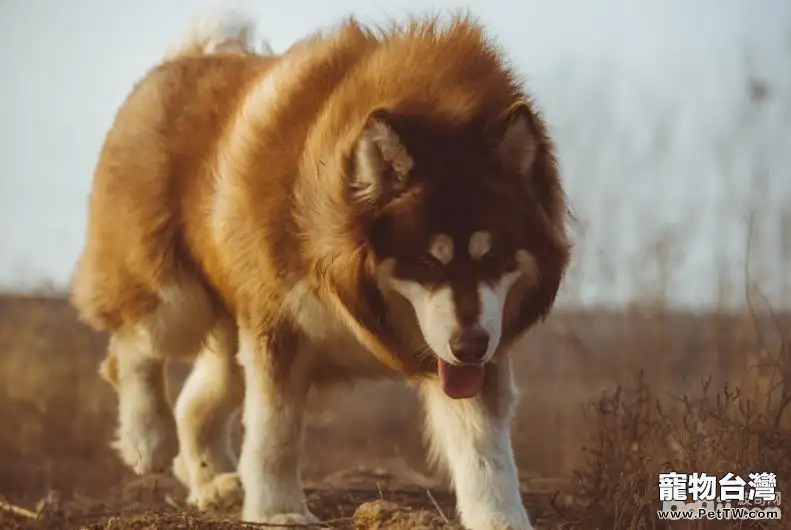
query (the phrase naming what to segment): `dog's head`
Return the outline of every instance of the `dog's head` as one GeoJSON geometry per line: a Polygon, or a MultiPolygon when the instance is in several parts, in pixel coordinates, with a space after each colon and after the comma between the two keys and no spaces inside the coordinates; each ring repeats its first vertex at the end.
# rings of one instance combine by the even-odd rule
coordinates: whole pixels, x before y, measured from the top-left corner
{"type": "Polygon", "coordinates": [[[368,117],[356,144],[351,166],[354,201],[360,206],[375,264],[374,271],[380,288],[390,302],[395,327],[412,325],[435,357],[448,395],[466,398],[478,392],[484,365],[502,352],[513,339],[549,313],[570,257],[564,226],[566,206],[556,167],[552,146],[544,125],[527,103],[521,102],[487,120],[480,119],[460,125],[440,124],[420,114],[377,110],[368,117]],[[397,310],[398,298],[414,310],[410,320],[397,310]]]}

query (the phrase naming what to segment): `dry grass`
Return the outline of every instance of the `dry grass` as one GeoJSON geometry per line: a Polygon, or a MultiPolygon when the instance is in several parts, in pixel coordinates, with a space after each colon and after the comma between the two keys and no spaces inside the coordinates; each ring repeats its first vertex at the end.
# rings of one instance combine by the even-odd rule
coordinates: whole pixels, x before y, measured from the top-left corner
{"type": "MultiPolygon", "coordinates": [[[[721,477],[730,472],[747,480],[751,472],[775,472],[781,497],[791,478],[791,342],[786,332],[791,329],[791,317],[775,313],[758,286],[752,282],[749,267],[752,243],[748,240],[745,265],[746,310],[740,314],[712,313],[696,324],[703,326],[680,341],[668,319],[670,313],[659,304],[641,313],[655,325],[647,327],[637,343],[623,336],[609,356],[611,369],[618,373],[613,386],[588,403],[585,410],[585,440],[568,494],[553,503],[567,527],[584,528],[653,529],[671,527],[669,522],[658,519],[659,473],[704,473],[721,477]]],[[[674,521],[672,528],[787,528],[788,521],[674,521]]],[[[575,346],[585,348],[587,343],[576,338],[575,346]]]]}
{"type": "MultiPolygon", "coordinates": [[[[589,409],[592,428],[582,465],[577,471],[568,507],[559,509],[568,523],[581,528],[612,528],[643,529],[664,528],[666,523],[657,519],[658,474],[673,471],[687,474],[702,472],[721,477],[730,471],[745,478],[749,472],[769,471],[778,475],[780,489],[791,475],[791,425],[787,407],[791,395],[783,390],[775,400],[768,387],[757,388],[753,396],[745,394],[744,387],[724,385],[721,391],[713,391],[710,379],[701,383],[699,391],[678,396],[663,396],[646,381],[642,371],[633,383],[603,394],[589,409]]],[[[764,522],[691,521],[673,526],[683,528],[768,528],[773,526],[764,522]]],[[[779,522],[773,527],[784,528],[789,523],[779,522]]]]}
{"type": "MultiPolygon", "coordinates": [[[[559,311],[523,343],[518,356],[517,372],[524,399],[514,427],[514,443],[527,502],[543,528],[662,528],[665,522],[658,520],[658,473],[665,471],[722,473],[776,472],[782,494],[791,476],[791,428],[789,414],[788,342],[783,332],[791,328],[791,315],[774,315],[770,311],[697,315],[654,307],[617,313],[605,311],[559,311]]],[[[9,504],[47,515],[39,521],[0,509],[0,527],[11,523],[28,527],[147,528],[168,526],[234,528],[233,512],[197,515],[183,506],[184,490],[169,477],[135,480],[106,447],[112,433],[115,397],[95,372],[105,341],[77,324],[64,300],[0,298],[0,459],[0,496],[9,504]]],[[[311,506],[321,516],[342,526],[397,528],[453,528],[454,499],[424,465],[417,400],[400,385],[362,385],[350,393],[314,397],[307,420],[305,473],[311,506]]],[[[185,371],[177,367],[172,374],[173,390],[177,390],[185,371]]],[[[688,528],[728,527],[721,522],[696,522],[688,528]]],[[[741,523],[731,527],[772,527],[769,523],[741,523]]]]}

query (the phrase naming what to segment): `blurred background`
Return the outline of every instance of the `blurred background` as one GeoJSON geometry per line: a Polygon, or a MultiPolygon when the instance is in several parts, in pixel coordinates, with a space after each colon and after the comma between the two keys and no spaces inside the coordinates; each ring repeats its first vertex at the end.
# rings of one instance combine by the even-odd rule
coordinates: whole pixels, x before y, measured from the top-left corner
{"type": "MultiPolygon", "coordinates": [[[[464,8],[479,16],[525,76],[556,137],[568,193],[580,222],[575,270],[561,301],[573,305],[622,305],[657,296],[674,305],[698,309],[742,302],[748,215],[755,213],[755,270],[775,306],[791,304],[791,208],[791,179],[786,168],[791,167],[791,3],[783,0],[631,0],[475,1],[366,1],[250,0],[226,4],[248,10],[260,23],[260,33],[278,52],[318,27],[331,25],[351,13],[374,23],[406,14],[464,8]],[[658,253],[669,266],[664,272],[645,259],[658,253]]],[[[0,167],[0,287],[14,291],[64,288],[84,239],[86,199],[98,150],[117,108],[137,80],[161,58],[168,44],[180,35],[191,18],[220,4],[206,0],[140,1],[120,4],[94,0],[3,0],[0,21],[0,63],[5,73],[0,93],[2,155],[0,167]]]]}
{"type": "MultiPolygon", "coordinates": [[[[584,404],[645,370],[655,398],[672,392],[702,395],[700,380],[711,377],[714,385],[737,384],[761,399],[767,415],[784,419],[791,378],[786,377],[791,296],[791,3],[786,0],[573,0],[376,1],[252,0],[224,4],[202,0],[108,2],[101,0],[1,0],[0,11],[0,293],[0,425],[12,421],[16,428],[0,436],[0,494],[27,500],[55,486],[97,493],[129,477],[106,447],[112,433],[115,402],[110,389],[94,374],[105,340],[82,327],[61,297],[85,239],[87,197],[98,152],[116,110],[137,80],[156,63],[193,17],[219,5],[245,9],[257,19],[259,35],[280,52],[301,36],[353,14],[369,22],[460,8],[477,15],[508,53],[545,116],[557,144],[562,173],[575,216],[573,265],[552,317],[519,345],[519,380],[526,398],[515,427],[515,444],[527,489],[540,489],[541,480],[566,478],[590,460],[582,445],[604,425],[617,432],[637,416],[586,416],[584,404]],[[72,469],[87,459],[100,459],[103,472],[87,473],[75,486],[72,469]],[[58,418],[69,409],[69,423],[58,418]]],[[[423,466],[414,398],[399,385],[362,385],[355,393],[316,403],[309,421],[307,476],[319,480],[363,463],[414,482],[430,476],[423,466]],[[344,429],[359,420],[367,429],[344,429]],[[311,446],[311,432],[325,444],[311,446]],[[404,406],[380,408],[395,400],[404,406]]],[[[680,426],[652,424],[670,452],[679,458],[682,437],[669,434],[680,426]]],[[[710,460],[738,464],[734,452],[710,460]]],[[[641,446],[635,435],[622,441],[623,447],[641,446]]],[[[174,392],[184,372],[174,371],[174,392]]],[[[722,437],[721,424],[710,435],[722,437]]]]}

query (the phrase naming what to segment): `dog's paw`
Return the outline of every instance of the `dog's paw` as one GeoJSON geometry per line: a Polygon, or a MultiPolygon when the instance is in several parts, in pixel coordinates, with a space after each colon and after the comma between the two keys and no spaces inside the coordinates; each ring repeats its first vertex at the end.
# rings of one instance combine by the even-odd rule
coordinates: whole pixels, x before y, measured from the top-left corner
{"type": "Polygon", "coordinates": [[[508,514],[493,514],[489,517],[481,517],[479,513],[478,516],[471,518],[463,518],[462,523],[465,529],[470,530],[535,530],[527,514],[522,511],[516,511],[516,513],[508,514]]]}
{"type": "Polygon", "coordinates": [[[237,473],[233,472],[218,474],[210,481],[194,489],[190,494],[187,500],[188,503],[203,511],[221,509],[237,503],[241,503],[243,499],[243,489],[237,473]]]}
{"type": "Polygon", "coordinates": [[[310,512],[304,513],[289,513],[277,514],[262,518],[258,523],[263,523],[272,527],[277,528],[277,525],[284,525],[283,528],[295,525],[320,525],[320,520],[310,512]]]}
{"type": "Polygon", "coordinates": [[[278,513],[253,513],[249,506],[245,506],[242,517],[242,521],[246,522],[264,524],[270,527],[278,528],[278,525],[284,525],[284,528],[290,525],[315,525],[319,528],[321,521],[306,508],[299,511],[278,513]]]}
{"type": "Polygon", "coordinates": [[[164,421],[159,421],[146,428],[133,428],[120,430],[117,438],[112,445],[124,463],[128,466],[139,476],[167,471],[178,451],[179,446],[175,428],[164,421]]]}

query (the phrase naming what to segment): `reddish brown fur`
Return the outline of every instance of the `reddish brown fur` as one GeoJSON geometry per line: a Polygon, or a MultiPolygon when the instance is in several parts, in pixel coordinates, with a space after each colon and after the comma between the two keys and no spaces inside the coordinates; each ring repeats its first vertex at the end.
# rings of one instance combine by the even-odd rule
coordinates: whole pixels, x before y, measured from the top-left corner
{"type": "MultiPolygon", "coordinates": [[[[432,362],[423,364],[413,355],[418,338],[409,311],[387,302],[376,287],[375,266],[388,256],[397,257],[397,275],[431,282],[430,273],[416,266],[430,233],[443,232],[453,236],[484,228],[496,235],[499,249],[527,248],[535,258],[541,280],[509,299],[503,343],[509,343],[550,311],[569,257],[564,225],[566,206],[546,128],[528,102],[519,80],[473,22],[458,18],[446,29],[435,21],[411,23],[404,28],[376,34],[350,20],[335,32],[306,39],[280,57],[228,54],[183,56],[157,66],[137,86],[119,111],[101,152],[91,199],[88,241],[73,281],[71,298],[84,320],[96,329],[115,330],[133,325],[159,305],[161,289],[186,277],[195,278],[211,293],[217,314],[231,313],[240,325],[267,334],[291,325],[283,312],[284,298],[297,281],[305,281],[381,361],[407,376],[436,370],[432,362]],[[355,167],[351,156],[371,113],[384,108],[415,163],[407,192],[382,205],[359,204],[351,192],[355,167]],[[527,113],[535,136],[536,159],[529,179],[515,179],[495,163],[492,146],[515,112],[527,113]],[[310,67],[294,74],[300,83],[281,92],[276,106],[243,108],[245,100],[278,64],[297,54],[310,58],[310,67]]],[[[460,261],[450,280],[461,286],[472,274],[495,277],[512,257],[499,253],[478,271],[460,261]]],[[[460,294],[460,308],[469,303],[460,294]]]]}

